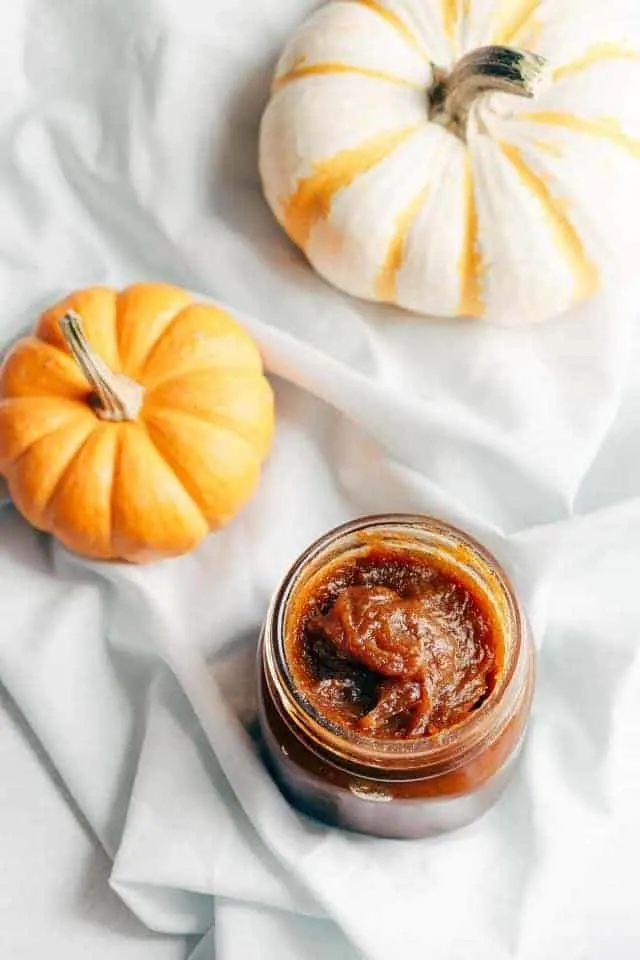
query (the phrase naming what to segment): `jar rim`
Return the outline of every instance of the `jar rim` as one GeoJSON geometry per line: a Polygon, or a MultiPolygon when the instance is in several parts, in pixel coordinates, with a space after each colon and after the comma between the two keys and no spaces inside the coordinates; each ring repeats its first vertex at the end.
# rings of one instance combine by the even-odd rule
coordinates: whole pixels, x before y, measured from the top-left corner
{"type": "MultiPolygon", "coordinates": [[[[466,760],[500,733],[513,714],[520,692],[513,683],[521,657],[523,625],[524,621],[517,596],[509,578],[493,554],[473,537],[459,528],[433,516],[409,513],[394,513],[364,516],[337,526],[318,538],[302,552],[286,573],[275,592],[267,615],[263,647],[266,677],[280,702],[283,719],[301,735],[311,750],[339,764],[358,767],[362,776],[373,770],[378,779],[383,769],[398,776],[415,774],[416,768],[429,769],[430,775],[436,775],[466,760]],[[501,626],[505,650],[505,658],[498,681],[488,697],[469,718],[428,738],[402,739],[369,737],[331,728],[294,687],[287,665],[284,647],[286,616],[305,569],[315,560],[353,535],[361,535],[365,547],[367,535],[380,537],[384,530],[405,534],[407,546],[423,548],[431,537],[433,546],[448,541],[463,549],[466,557],[476,563],[475,571],[484,570],[501,599],[505,616],[501,626]],[[420,542],[419,534],[428,539],[420,542]]],[[[448,556],[447,562],[455,569],[456,561],[448,556]]],[[[337,559],[338,555],[329,557],[328,562],[337,559]]]]}

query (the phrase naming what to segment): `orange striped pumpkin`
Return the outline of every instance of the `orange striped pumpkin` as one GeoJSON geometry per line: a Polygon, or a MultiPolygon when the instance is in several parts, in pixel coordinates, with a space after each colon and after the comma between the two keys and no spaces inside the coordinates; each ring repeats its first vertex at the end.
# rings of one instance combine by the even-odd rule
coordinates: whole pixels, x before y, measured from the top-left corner
{"type": "Polygon", "coordinates": [[[512,325],[546,318],[595,293],[632,270],[640,247],[640,42],[602,0],[334,0],[317,11],[292,38],[279,61],[260,133],[260,169],[267,201],[287,233],[323,277],[350,294],[426,314],[483,317],[512,325]]]}

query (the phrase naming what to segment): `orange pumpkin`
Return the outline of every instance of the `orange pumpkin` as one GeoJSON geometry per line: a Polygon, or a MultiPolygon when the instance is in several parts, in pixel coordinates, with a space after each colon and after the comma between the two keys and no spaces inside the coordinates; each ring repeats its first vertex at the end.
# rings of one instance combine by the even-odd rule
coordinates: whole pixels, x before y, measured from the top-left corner
{"type": "Polygon", "coordinates": [[[51,533],[72,550],[92,558],[145,562],[190,551],[211,531],[229,521],[251,498],[272,440],[274,419],[272,390],[264,376],[257,345],[229,314],[214,306],[197,303],[186,290],[163,284],[143,283],[118,292],[101,286],[76,292],[43,314],[33,335],[16,343],[0,369],[0,474],[5,476],[14,504],[34,527],[51,533]]]}

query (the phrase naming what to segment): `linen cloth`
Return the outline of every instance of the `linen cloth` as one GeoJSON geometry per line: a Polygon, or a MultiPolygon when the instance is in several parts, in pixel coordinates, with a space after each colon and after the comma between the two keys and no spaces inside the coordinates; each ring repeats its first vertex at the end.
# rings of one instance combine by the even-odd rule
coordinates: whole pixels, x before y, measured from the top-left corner
{"type": "Polygon", "coordinates": [[[156,933],[145,928],[107,883],[112,863],[93,835],[12,702],[0,686],[0,853],[3,868],[0,880],[0,956],[12,960],[36,960],[61,957],[67,960],[161,960],[185,960],[196,940],[156,933]]]}
{"type": "Polygon", "coordinates": [[[418,321],[391,309],[357,302],[324,285],[285,240],[261,198],[256,165],[257,128],[275,58],[288,33],[316,5],[306,0],[56,0],[15,1],[3,9],[0,67],[1,344],[6,345],[32,323],[42,307],[76,286],[162,278],[231,307],[260,343],[277,395],[276,442],[255,501],[237,520],[188,557],[140,568],[84,562],[28,528],[9,504],[0,509],[0,676],[113,862],[111,886],[142,921],[157,932],[202,935],[192,959],[243,960],[392,960],[422,954],[438,960],[630,960],[640,954],[638,895],[640,771],[640,657],[640,488],[637,285],[602,296],[551,323],[518,332],[468,322],[418,321]],[[385,511],[428,511],[463,526],[490,547],[509,570],[526,607],[539,649],[538,686],[528,742],[516,778],[499,804],[477,824],[449,836],[417,842],[380,841],[325,828],[290,809],[264,770],[253,740],[256,636],[273,588],[298,552],[329,527],[360,514],[385,511]]]}

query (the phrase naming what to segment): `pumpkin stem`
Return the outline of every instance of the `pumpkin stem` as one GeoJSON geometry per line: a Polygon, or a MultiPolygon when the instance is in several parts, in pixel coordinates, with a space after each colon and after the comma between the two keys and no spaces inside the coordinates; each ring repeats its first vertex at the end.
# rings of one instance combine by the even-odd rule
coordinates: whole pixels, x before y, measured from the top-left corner
{"type": "Polygon", "coordinates": [[[60,319],[60,326],[66,343],[77,364],[95,392],[95,411],[101,419],[116,422],[127,420],[136,420],[143,404],[144,391],[142,386],[123,374],[115,374],[91,348],[84,333],[80,316],[73,311],[69,311],[60,319]]]}
{"type": "Polygon", "coordinates": [[[538,54],[505,46],[486,46],[471,52],[462,58],[449,73],[436,67],[434,71],[435,80],[429,94],[430,119],[443,125],[461,138],[465,139],[468,116],[473,103],[480,94],[492,92],[504,92],[529,98],[534,96],[542,79],[547,60],[538,54]]]}

